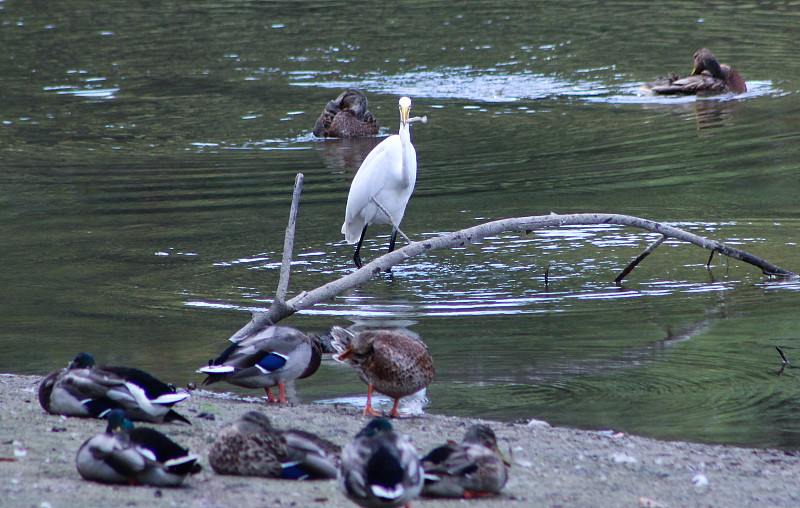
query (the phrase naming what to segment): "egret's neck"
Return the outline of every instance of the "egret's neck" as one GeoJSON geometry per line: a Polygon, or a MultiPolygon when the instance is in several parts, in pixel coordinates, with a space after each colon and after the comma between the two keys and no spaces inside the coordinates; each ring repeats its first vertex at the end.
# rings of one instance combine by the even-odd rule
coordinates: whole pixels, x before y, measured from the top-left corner
{"type": "Polygon", "coordinates": [[[404,185],[413,187],[416,179],[416,152],[410,138],[410,123],[401,123],[398,134],[400,138],[402,149],[402,166],[404,185]]]}

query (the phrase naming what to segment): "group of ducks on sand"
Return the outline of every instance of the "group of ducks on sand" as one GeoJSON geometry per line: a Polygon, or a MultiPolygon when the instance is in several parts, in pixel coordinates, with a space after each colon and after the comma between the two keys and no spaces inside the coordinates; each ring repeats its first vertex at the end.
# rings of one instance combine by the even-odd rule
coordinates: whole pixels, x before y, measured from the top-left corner
{"type": "MultiPolygon", "coordinates": [[[[316,373],[324,352],[334,352],[334,359],[355,367],[368,386],[368,399],[364,414],[376,416],[344,448],[303,429],[276,430],[265,413],[250,410],[237,421],[220,429],[208,450],[208,461],[215,473],[286,479],[337,479],[342,492],[355,503],[365,507],[402,506],[418,496],[467,498],[498,494],[508,479],[509,460],[500,452],[494,432],[486,424],[470,427],[460,443],[449,441],[421,458],[408,437],[396,431],[390,421],[372,408],[371,398],[374,390],[396,399],[389,415],[399,417],[398,400],[428,386],[434,377],[434,366],[426,344],[407,332],[396,330],[367,330],[359,333],[335,326],[326,336],[310,335],[286,326],[267,326],[230,347],[197,371],[207,375],[205,384],[221,381],[250,388],[264,388],[269,402],[286,402],[285,384],[316,373]],[[277,399],[269,389],[277,385],[279,392],[277,399]]],[[[201,471],[200,458],[153,428],[134,427],[132,419],[154,423],[191,422],[175,411],[174,405],[190,396],[187,391],[179,390],[136,368],[96,365],[92,354],[81,353],[66,368],[50,373],[39,385],[39,401],[49,413],[108,419],[106,431],[85,441],[76,455],[77,471],[86,479],[105,483],[179,486],[187,476],[201,471]]]]}
{"type": "MultiPolygon", "coordinates": [[[[334,353],[334,359],[354,367],[368,387],[365,415],[376,416],[344,448],[300,429],[281,430],[274,428],[265,413],[248,411],[239,421],[220,429],[208,452],[208,461],[217,474],[250,475],[290,479],[338,478],[342,492],[355,503],[367,507],[404,505],[419,495],[459,498],[498,494],[507,481],[509,462],[499,450],[494,432],[486,425],[471,426],[460,443],[450,441],[420,458],[408,437],[395,431],[391,423],[372,407],[373,390],[395,399],[389,416],[399,417],[398,401],[425,388],[433,381],[434,369],[430,353],[422,341],[403,330],[369,330],[357,332],[334,326],[326,339],[284,326],[267,326],[234,343],[198,371],[207,375],[204,385],[222,381],[248,388],[263,388],[270,402],[287,403],[285,383],[313,375],[319,368],[323,353],[334,353]],[[278,386],[277,398],[270,390],[278,386]]],[[[90,353],[81,353],[64,369],[52,373],[41,382],[38,399],[49,413],[108,419],[107,431],[89,439],[80,447],[76,459],[77,470],[86,479],[103,482],[175,486],[201,469],[198,457],[152,428],[134,428],[131,419],[153,423],[190,422],[172,407],[190,396],[142,371],[131,367],[96,366],[90,353]]],[[[401,123],[398,134],[386,138],[367,155],[351,184],[342,231],[348,243],[357,243],[353,261],[361,269],[360,248],[369,223],[389,223],[393,228],[388,251],[393,250],[398,229],[416,180],[416,153],[410,139],[409,124],[425,118],[409,118],[411,99],[403,96],[399,102],[401,123]]],[[[693,73],[683,77],[674,74],[643,86],[649,93],[670,95],[744,93],[747,85],[736,71],[719,63],[708,49],[695,52],[693,73]]],[[[379,130],[363,92],[350,88],[326,105],[312,132],[319,137],[372,136],[379,130]]]]}

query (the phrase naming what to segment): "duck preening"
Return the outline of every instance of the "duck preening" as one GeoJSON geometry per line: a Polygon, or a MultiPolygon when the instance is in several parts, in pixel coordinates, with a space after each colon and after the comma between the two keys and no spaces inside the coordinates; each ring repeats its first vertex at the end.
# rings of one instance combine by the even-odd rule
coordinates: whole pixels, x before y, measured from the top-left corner
{"type": "Polygon", "coordinates": [[[709,49],[703,48],[693,54],[694,65],[691,75],[681,77],[675,73],[671,73],[666,77],[646,84],[642,87],[645,92],[660,95],[709,95],[730,93],[735,94],[740,94],[747,91],[746,82],[739,73],[727,65],[721,64],[709,49]]]}
{"type": "Polygon", "coordinates": [[[189,397],[189,392],[178,391],[173,387],[138,369],[118,366],[96,366],[94,358],[90,353],[79,353],[66,368],[52,373],[43,379],[39,388],[39,400],[42,407],[50,413],[77,416],[105,418],[112,409],[123,409],[129,419],[158,423],[176,421],[191,423],[187,419],[172,409],[173,405],[189,397]]]}
{"type": "Polygon", "coordinates": [[[455,498],[474,498],[494,495],[500,492],[507,481],[509,461],[499,450],[494,432],[487,425],[477,424],[468,429],[461,443],[451,441],[434,449],[421,459],[425,474],[425,483],[422,492],[423,496],[455,498]]]}
{"type": "Polygon", "coordinates": [[[209,462],[216,473],[223,474],[266,477],[288,479],[336,479],[340,450],[339,446],[312,433],[296,429],[281,430],[274,428],[266,415],[256,411],[251,411],[244,414],[238,421],[223,428],[217,436],[209,451],[209,462]]]}
{"type": "Polygon", "coordinates": [[[312,133],[317,137],[329,137],[344,138],[349,137],[372,136],[378,134],[378,125],[375,118],[368,108],[368,101],[364,93],[356,88],[348,88],[334,100],[329,102],[317,120],[312,133]]]}
{"type": "Polygon", "coordinates": [[[308,377],[314,374],[320,366],[323,348],[319,337],[307,334],[290,327],[270,325],[262,328],[229,347],[218,357],[210,361],[208,365],[197,371],[209,375],[202,384],[210,384],[222,381],[238,386],[249,388],[264,388],[269,402],[286,403],[285,383],[308,377]],[[277,399],[269,389],[274,386],[279,386],[279,395],[277,399]]]}
{"type": "Polygon", "coordinates": [[[419,339],[412,336],[406,331],[385,329],[355,332],[336,326],[331,329],[332,345],[338,354],[333,358],[356,368],[360,377],[368,386],[367,398],[364,415],[381,416],[372,407],[372,396],[374,390],[393,398],[394,404],[389,416],[400,416],[398,409],[400,398],[413,394],[426,387],[432,382],[435,372],[431,355],[426,345],[419,339]]]}
{"type": "Polygon", "coordinates": [[[394,507],[407,504],[420,494],[424,481],[422,468],[416,451],[408,437],[395,431],[389,421],[383,418],[376,418],[367,424],[344,449],[342,453],[339,475],[339,484],[342,491],[350,500],[365,508],[394,507]]]}
{"type": "Polygon", "coordinates": [[[108,413],[108,425],[105,433],[97,435],[85,441],[78,451],[76,458],[77,469],[83,478],[104,483],[127,484],[131,485],[140,484],[158,486],[179,486],[188,475],[197,473],[202,469],[197,456],[189,454],[187,450],[174,442],[162,433],[150,428],[135,428],[123,410],[116,409],[108,413]]]}

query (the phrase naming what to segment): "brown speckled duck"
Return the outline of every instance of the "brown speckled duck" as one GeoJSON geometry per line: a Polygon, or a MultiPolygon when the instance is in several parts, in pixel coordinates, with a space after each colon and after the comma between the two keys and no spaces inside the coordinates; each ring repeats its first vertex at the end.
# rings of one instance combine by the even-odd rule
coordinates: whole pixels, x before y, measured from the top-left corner
{"type": "Polygon", "coordinates": [[[370,136],[378,134],[378,125],[374,116],[368,109],[368,102],[364,93],[355,88],[348,88],[334,100],[328,103],[316,122],[313,133],[316,137],[349,137],[370,136]]]}
{"type": "Polygon", "coordinates": [[[296,429],[284,430],[275,429],[266,415],[256,411],[251,411],[244,414],[238,421],[223,428],[209,450],[209,462],[216,473],[223,474],[266,477],[288,479],[330,479],[337,477],[338,457],[341,450],[339,446],[312,433],[296,429]]]}
{"type": "Polygon", "coordinates": [[[644,84],[642,88],[645,92],[660,95],[711,95],[728,93],[739,94],[747,91],[746,82],[739,73],[728,66],[719,63],[715,56],[707,48],[702,48],[694,53],[694,66],[691,76],[679,77],[676,73],[671,73],[666,77],[651,83],[644,84]]]}
{"type": "Polygon", "coordinates": [[[427,347],[422,341],[401,330],[369,330],[355,333],[340,327],[333,327],[331,331],[333,348],[340,354],[333,356],[336,360],[358,368],[360,378],[369,385],[364,415],[380,416],[372,407],[372,392],[376,390],[394,399],[394,406],[388,415],[399,417],[398,407],[400,398],[410,395],[428,386],[433,379],[435,373],[432,359],[427,347]]]}
{"type": "Polygon", "coordinates": [[[472,498],[496,495],[501,491],[508,479],[508,467],[510,463],[499,450],[494,432],[487,425],[477,424],[468,429],[461,443],[451,441],[434,449],[421,459],[425,473],[425,483],[422,496],[456,498],[472,498]]]}

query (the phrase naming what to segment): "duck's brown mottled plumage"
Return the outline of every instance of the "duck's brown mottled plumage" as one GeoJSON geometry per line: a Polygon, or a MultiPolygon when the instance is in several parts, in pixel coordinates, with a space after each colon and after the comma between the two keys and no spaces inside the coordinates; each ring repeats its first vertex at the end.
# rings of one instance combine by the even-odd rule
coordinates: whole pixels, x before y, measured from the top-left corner
{"type": "Polygon", "coordinates": [[[508,460],[500,453],[494,433],[490,427],[482,424],[476,424],[469,428],[460,444],[451,441],[434,449],[421,459],[426,478],[423,495],[431,497],[470,498],[494,495],[501,491],[508,479],[508,460]]]}
{"type": "Polygon", "coordinates": [[[218,474],[300,479],[335,478],[339,454],[341,449],[338,445],[319,437],[312,433],[296,429],[286,430],[275,429],[266,415],[256,411],[250,411],[242,416],[240,420],[223,428],[219,433],[209,452],[209,463],[218,474]],[[293,468],[290,475],[286,473],[293,468]]]}
{"type": "Polygon", "coordinates": [[[378,124],[374,116],[368,109],[368,102],[366,96],[359,90],[355,88],[349,88],[332,101],[328,103],[316,122],[313,133],[316,137],[355,137],[376,135],[378,131],[378,124]]]}
{"type": "Polygon", "coordinates": [[[400,330],[371,330],[354,333],[339,327],[335,327],[330,331],[333,338],[333,345],[340,354],[334,358],[357,368],[361,379],[368,384],[368,397],[365,414],[378,415],[371,407],[371,396],[373,389],[395,399],[395,404],[389,415],[399,416],[397,409],[400,398],[414,393],[428,386],[433,379],[435,372],[432,359],[427,347],[422,341],[400,330]]]}
{"type": "Polygon", "coordinates": [[[710,95],[728,93],[739,94],[747,91],[746,82],[738,72],[726,65],[720,64],[714,55],[707,48],[702,48],[694,53],[694,67],[690,76],[681,77],[675,73],[671,73],[666,77],[644,85],[643,89],[648,92],[659,95],[710,95]]]}

